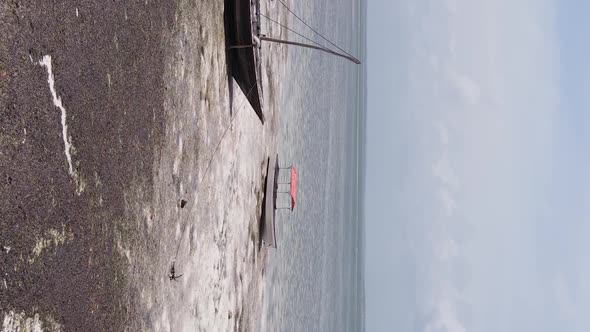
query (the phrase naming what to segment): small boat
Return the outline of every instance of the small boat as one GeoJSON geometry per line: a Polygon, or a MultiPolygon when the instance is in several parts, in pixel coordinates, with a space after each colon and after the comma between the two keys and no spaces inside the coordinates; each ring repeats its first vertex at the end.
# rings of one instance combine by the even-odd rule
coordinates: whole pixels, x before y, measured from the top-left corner
{"type": "Polygon", "coordinates": [[[262,214],[262,221],[261,228],[262,240],[266,246],[270,247],[277,248],[275,220],[276,220],[276,210],[288,210],[293,211],[295,204],[297,185],[297,174],[294,166],[282,167],[279,166],[279,157],[277,155],[268,158],[267,165],[267,175],[265,181],[265,193],[262,214]],[[288,206],[277,207],[277,197],[279,193],[290,195],[290,201],[288,206]],[[289,182],[279,182],[279,171],[284,170],[289,171],[289,182]],[[279,190],[280,186],[288,185],[288,190],[283,189],[279,190]]]}
{"type": "Polygon", "coordinates": [[[262,240],[266,246],[275,248],[277,247],[275,226],[276,208],[278,174],[279,170],[278,159],[278,154],[277,156],[269,157],[267,163],[267,174],[265,184],[265,192],[262,216],[262,223],[261,228],[262,240]]]}

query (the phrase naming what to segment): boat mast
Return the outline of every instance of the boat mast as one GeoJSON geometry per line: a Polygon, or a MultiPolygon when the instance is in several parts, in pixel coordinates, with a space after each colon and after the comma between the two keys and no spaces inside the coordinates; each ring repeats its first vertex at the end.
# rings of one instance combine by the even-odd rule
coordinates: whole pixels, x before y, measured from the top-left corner
{"type": "Polygon", "coordinates": [[[327,48],[303,43],[279,39],[268,37],[262,35],[258,37],[261,40],[292,45],[308,48],[314,49],[326,52],[330,54],[338,56],[346,59],[352,62],[357,64],[361,64],[361,61],[354,57],[345,54],[339,53],[327,48]]]}

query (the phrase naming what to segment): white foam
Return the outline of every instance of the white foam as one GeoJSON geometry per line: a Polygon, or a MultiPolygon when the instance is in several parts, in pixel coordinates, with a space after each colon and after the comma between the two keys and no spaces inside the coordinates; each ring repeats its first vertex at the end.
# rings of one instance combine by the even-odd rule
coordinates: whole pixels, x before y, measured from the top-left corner
{"type": "Polygon", "coordinates": [[[67,119],[66,110],[62,103],[61,98],[57,94],[55,88],[55,82],[53,73],[52,68],[52,60],[50,55],[45,55],[42,60],[37,63],[47,69],[48,77],[47,82],[48,80],[49,87],[54,105],[61,110],[61,115],[62,133],[64,144],[64,150],[68,164],[70,177],[71,175],[76,182],[78,193],[82,191],[79,183],[77,174],[74,171],[71,152],[73,147],[71,142],[71,138],[68,134],[68,130],[66,120],[67,119]]]}
{"type": "Polygon", "coordinates": [[[32,317],[28,317],[23,313],[19,314],[11,311],[3,315],[4,317],[2,327],[2,332],[18,332],[22,331],[41,332],[43,331],[42,326],[42,322],[39,318],[39,314],[36,314],[32,317]]]}
{"type": "Polygon", "coordinates": [[[40,256],[43,251],[53,246],[56,247],[62,245],[67,242],[71,241],[73,238],[73,233],[67,232],[63,224],[61,232],[56,229],[52,228],[46,232],[45,236],[38,238],[34,247],[32,251],[33,255],[29,258],[29,262],[32,263],[40,256]]]}

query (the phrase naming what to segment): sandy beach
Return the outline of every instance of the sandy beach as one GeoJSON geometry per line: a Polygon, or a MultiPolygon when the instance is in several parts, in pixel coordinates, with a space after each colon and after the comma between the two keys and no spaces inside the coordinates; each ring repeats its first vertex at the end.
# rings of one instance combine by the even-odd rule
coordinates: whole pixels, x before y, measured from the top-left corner
{"type": "MultiPolygon", "coordinates": [[[[77,6],[65,1],[41,4],[31,1],[10,1],[0,4],[0,146],[0,290],[0,315],[3,331],[35,330],[90,331],[195,331],[257,330],[265,280],[266,249],[259,247],[259,223],[267,156],[277,150],[277,107],[286,48],[279,45],[263,45],[263,84],[266,124],[262,125],[227,72],[222,2],[209,0],[201,2],[95,2],[77,6]],[[173,261],[179,280],[169,281],[168,272],[173,261]]],[[[262,10],[284,20],[285,14],[273,7],[262,10]]],[[[282,32],[268,27],[277,37],[282,32]]]]}

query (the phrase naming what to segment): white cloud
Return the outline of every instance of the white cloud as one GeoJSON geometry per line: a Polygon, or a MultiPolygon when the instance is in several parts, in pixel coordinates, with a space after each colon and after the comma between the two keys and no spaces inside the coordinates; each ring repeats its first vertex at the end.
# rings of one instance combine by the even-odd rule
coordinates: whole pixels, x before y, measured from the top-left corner
{"type": "Polygon", "coordinates": [[[455,240],[448,236],[444,236],[435,246],[435,255],[440,261],[447,262],[458,256],[459,248],[455,240]]]}
{"type": "Polygon", "coordinates": [[[466,329],[463,323],[459,320],[456,309],[455,304],[451,301],[447,299],[444,299],[437,302],[436,307],[436,313],[434,318],[432,322],[428,324],[425,332],[466,332],[466,329]]]}
{"type": "Polygon", "coordinates": [[[453,59],[456,57],[457,53],[457,39],[455,34],[453,33],[452,33],[447,43],[447,49],[450,55],[451,59],[453,59]]]}
{"type": "Polygon", "coordinates": [[[475,104],[479,102],[481,94],[481,90],[478,84],[471,78],[464,74],[459,73],[456,69],[452,68],[447,68],[446,77],[449,82],[456,90],[464,102],[471,104],[475,104]]]}
{"type": "Polygon", "coordinates": [[[444,184],[454,188],[459,186],[459,181],[455,173],[450,164],[448,157],[444,155],[440,158],[433,164],[432,169],[433,175],[440,181],[444,184]]]}
{"type": "Polygon", "coordinates": [[[448,130],[447,126],[442,123],[434,123],[434,126],[439,136],[439,138],[441,142],[445,146],[449,144],[450,138],[449,130],[448,130]]]}
{"type": "Polygon", "coordinates": [[[554,283],[554,293],[555,299],[561,314],[564,318],[572,320],[577,315],[576,305],[573,300],[571,292],[570,287],[567,283],[562,276],[555,278],[554,283]]]}
{"type": "Polygon", "coordinates": [[[440,190],[439,191],[439,196],[440,198],[447,217],[452,217],[457,207],[457,203],[450,193],[449,191],[442,189],[440,190]]]}
{"type": "Polygon", "coordinates": [[[443,0],[444,4],[447,9],[451,14],[455,14],[457,13],[458,5],[457,0],[443,0]]]}

